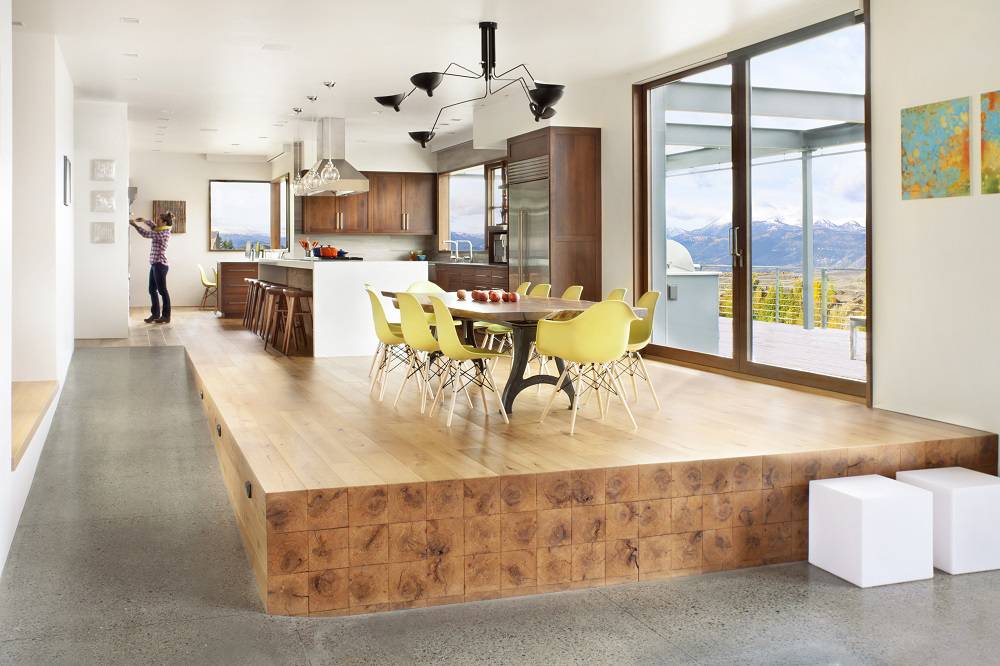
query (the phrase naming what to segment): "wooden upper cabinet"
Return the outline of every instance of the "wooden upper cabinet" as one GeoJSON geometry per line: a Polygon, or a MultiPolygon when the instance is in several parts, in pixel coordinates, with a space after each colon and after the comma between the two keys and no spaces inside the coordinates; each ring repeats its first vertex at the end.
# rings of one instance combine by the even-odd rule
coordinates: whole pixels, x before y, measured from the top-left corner
{"type": "Polygon", "coordinates": [[[403,175],[399,173],[372,172],[367,174],[369,181],[369,204],[370,230],[375,233],[403,233],[403,210],[402,206],[403,184],[403,175]]]}
{"type": "Polygon", "coordinates": [[[411,234],[432,235],[435,231],[437,178],[435,174],[429,173],[405,173],[403,179],[403,210],[405,226],[404,231],[411,234]]]}
{"type": "Polygon", "coordinates": [[[342,196],[316,196],[303,198],[303,232],[315,234],[349,233],[354,234],[398,234],[431,235],[435,233],[437,188],[436,174],[427,173],[366,172],[369,182],[369,192],[342,196]]]}
{"type": "Polygon", "coordinates": [[[337,197],[325,196],[303,197],[303,232],[316,234],[335,233],[337,229],[338,212],[337,197]]]}
{"type": "Polygon", "coordinates": [[[369,197],[367,193],[361,193],[337,197],[340,216],[340,225],[339,232],[344,233],[366,233],[369,229],[369,197]]]}

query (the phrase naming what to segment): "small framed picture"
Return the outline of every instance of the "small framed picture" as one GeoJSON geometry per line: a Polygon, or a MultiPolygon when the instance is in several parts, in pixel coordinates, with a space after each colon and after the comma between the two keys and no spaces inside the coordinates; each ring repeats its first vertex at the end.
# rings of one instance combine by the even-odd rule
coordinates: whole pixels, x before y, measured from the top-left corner
{"type": "Polygon", "coordinates": [[[116,205],[114,191],[91,191],[91,212],[100,213],[113,213],[116,209],[116,205]]]}
{"type": "Polygon", "coordinates": [[[72,206],[72,191],[73,187],[72,182],[72,165],[70,159],[64,155],[63,160],[63,206],[72,206]]]}
{"type": "Polygon", "coordinates": [[[91,180],[96,181],[114,181],[116,174],[116,164],[115,160],[109,159],[91,159],[91,180]]]}

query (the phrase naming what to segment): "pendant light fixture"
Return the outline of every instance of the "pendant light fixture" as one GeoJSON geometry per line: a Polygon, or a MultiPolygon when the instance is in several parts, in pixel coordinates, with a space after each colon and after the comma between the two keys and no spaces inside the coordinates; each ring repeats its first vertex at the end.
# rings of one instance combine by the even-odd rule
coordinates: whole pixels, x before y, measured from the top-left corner
{"type": "Polygon", "coordinates": [[[434,90],[444,81],[445,76],[485,80],[484,95],[441,107],[429,131],[412,131],[408,133],[411,139],[424,147],[435,137],[435,130],[444,110],[459,105],[484,99],[514,84],[519,84],[527,98],[529,109],[536,121],[553,117],[556,113],[553,107],[563,96],[564,85],[537,82],[523,62],[499,74],[495,72],[496,60],[495,37],[497,22],[479,22],[481,37],[481,73],[477,72],[452,62],[441,72],[421,72],[409,77],[413,87],[409,92],[375,97],[375,102],[399,112],[401,103],[418,88],[432,98],[434,90]],[[521,69],[527,77],[512,74],[521,69]],[[494,81],[503,83],[494,89],[494,81]],[[466,73],[455,72],[451,68],[456,68],[466,73]]]}

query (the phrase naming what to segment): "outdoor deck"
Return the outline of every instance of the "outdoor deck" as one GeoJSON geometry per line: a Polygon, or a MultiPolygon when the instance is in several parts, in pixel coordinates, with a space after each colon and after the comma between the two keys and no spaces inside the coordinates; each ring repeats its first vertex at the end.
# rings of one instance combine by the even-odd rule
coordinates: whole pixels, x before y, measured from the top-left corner
{"type": "MultiPolygon", "coordinates": [[[[760,363],[862,381],[866,379],[865,347],[866,335],[865,331],[857,331],[857,358],[853,361],[850,356],[850,335],[847,330],[815,328],[808,330],[796,325],[755,321],[753,327],[753,361],[760,363]]],[[[732,319],[719,317],[720,349],[732,353],[732,319]]]]}

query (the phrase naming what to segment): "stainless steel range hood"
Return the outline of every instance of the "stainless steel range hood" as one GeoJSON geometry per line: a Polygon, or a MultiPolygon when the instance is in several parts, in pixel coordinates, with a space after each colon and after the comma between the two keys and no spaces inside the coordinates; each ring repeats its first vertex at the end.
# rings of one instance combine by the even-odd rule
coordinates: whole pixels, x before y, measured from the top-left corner
{"type": "Polygon", "coordinates": [[[303,187],[302,196],[339,196],[369,191],[369,180],[345,159],[345,119],[326,117],[319,120],[317,124],[317,161],[302,178],[303,187]]]}

